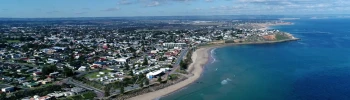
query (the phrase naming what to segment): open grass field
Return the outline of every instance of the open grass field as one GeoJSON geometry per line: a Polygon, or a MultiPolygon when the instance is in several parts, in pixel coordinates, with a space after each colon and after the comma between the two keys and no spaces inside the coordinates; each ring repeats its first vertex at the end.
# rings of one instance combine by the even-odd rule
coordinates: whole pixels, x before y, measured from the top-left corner
{"type": "Polygon", "coordinates": [[[100,78],[96,75],[100,75],[100,77],[107,75],[108,75],[108,73],[112,71],[109,70],[102,70],[104,71],[100,71],[91,73],[85,75],[86,78],[100,78]],[[103,72],[106,74],[103,75],[99,74],[99,72],[103,72]]]}
{"type": "Polygon", "coordinates": [[[21,41],[17,40],[7,40],[6,39],[7,43],[17,43],[21,41]]]}

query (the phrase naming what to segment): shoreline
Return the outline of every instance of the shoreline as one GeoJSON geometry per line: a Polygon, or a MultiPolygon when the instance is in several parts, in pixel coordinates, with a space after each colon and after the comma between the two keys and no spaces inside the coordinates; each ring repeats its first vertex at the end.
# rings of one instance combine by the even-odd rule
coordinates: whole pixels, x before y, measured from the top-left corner
{"type": "Polygon", "coordinates": [[[216,48],[228,46],[235,45],[243,45],[258,44],[270,44],[279,43],[293,41],[302,40],[298,38],[291,38],[293,39],[288,39],[275,41],[271,41],[257,42],[250,42],[234,43],[217,43],[209,44],[202,46],[197,47],[200,48],[209,47],[213,47],[215,46],[216,48]]]}
{"type": "Polygon", "coordinates": [[[210,58],[210,50],[214,49],[212,48],[221,47],[219,46],[213,46],[215,45],[211,46],[200,48],[194,51],[191,57],[192,57],[193,61],[189,66],[190,67],[186,70],[188,71],[193,75],[187,78],[189,79],[187,79],[178,83],[162,89],[152,92],[144,94],[134,97],[127,99],[130,100],[151,100],[158,99],[162,97],[175,92],[193,83],[198,79],[199,79],[203,71],[203,67],[207,64],[210,58]]]}
{"type": "Polygon", "coordinates": [[[210,44],[203,46],[199,46],[193,53],[191,57],[193,61],[189,66],[190,67],[186,70],[193,76],[188,77],[188,79],[167,87],[153,92],[147,93],[130,98],[127,100],[153,100],[158,99],[165,96],[175,92],[193,83],[198,80],[201,76],[205,66],[206,65],[208,64],[210,59],[211,59],[212,53],[211,55],[211,50],[218,48],[235,45],[240,45],[259,44],[265,44],[278,43],[292,41],[301,40],[298,38],[294,38],[290,39],[275,41],[268,41],[260,42],[232,43],[211,44],[210,44]]]}

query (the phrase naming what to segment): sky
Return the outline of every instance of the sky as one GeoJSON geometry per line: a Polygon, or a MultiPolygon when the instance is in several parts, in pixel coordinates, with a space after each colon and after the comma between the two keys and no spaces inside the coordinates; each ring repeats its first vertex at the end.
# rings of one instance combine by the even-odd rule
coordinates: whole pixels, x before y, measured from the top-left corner
{"type": "Polygon", "coordinates": [[[297,14],[301,15],[308,14],[350,14],[350,0],[0,0],[0,17],[15,18],[36,18],[59,17],[113,17],[136,16],[180,16],[203,15],[293,15],[297,14]]]}

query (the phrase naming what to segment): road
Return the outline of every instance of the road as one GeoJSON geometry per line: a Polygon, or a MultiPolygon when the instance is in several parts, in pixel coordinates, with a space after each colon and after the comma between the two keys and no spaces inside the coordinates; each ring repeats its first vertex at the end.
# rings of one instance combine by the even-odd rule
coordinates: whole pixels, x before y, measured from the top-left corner
{"type": "Polygon", "coordinates": [[[65,82],[68,84],[74,84],[74,85],[88,90],[92,90],[97,94],[98,98],[103,98],[104,96],[104,91],[101,90],[93,87],[89,86],[86,85],[81,83],[82,82],[78,82],[71,78],[67,78],[65,82]]]}
{"type": "Polygon", "coordinates": [[[184,56],[186,56],[188,52],[189,49],[186,47],[185,49],[181,50],[181,52],[177,59],[178,60],[174,63],[176,64],[173,64],[173,70],[172,70],[167,74],[169,75],[175,72],[176,72],[176,71],[179,67],[180,62],[183,60],[184,56]]]}

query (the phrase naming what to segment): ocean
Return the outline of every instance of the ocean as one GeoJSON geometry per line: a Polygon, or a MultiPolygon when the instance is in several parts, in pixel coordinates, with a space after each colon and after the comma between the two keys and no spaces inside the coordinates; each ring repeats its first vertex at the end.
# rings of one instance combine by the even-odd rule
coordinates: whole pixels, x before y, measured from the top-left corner
{"type": "Polygon", "coordinates": [[[230,46],[218,48],[212,51],[212,57],[210,62],[206,65],[202,76],[198,79],[198,83],[194,83],[172,94],[161,98],[161,100],[350,100],[350,19],[307,19],[303,20],[293,20],[294,25],[271,27],[277,29],[288,32],[302,40],[281,43],[269,44],[242,45],[230,46]]]}

